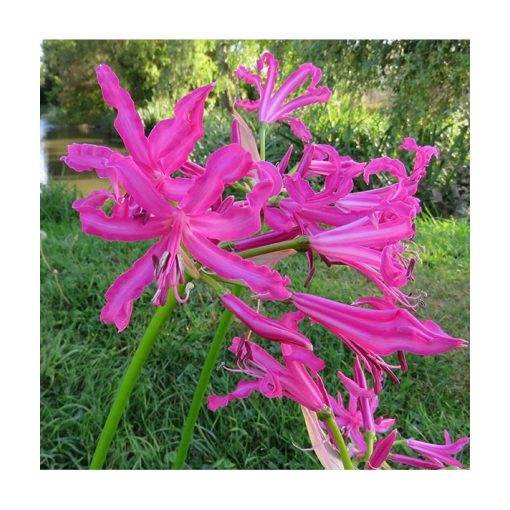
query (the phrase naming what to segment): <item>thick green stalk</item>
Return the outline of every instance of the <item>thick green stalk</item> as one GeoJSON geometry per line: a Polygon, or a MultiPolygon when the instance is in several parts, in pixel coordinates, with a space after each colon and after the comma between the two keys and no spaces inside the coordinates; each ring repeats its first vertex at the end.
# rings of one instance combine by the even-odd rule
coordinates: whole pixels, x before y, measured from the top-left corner
{"type": "MultiPolygon", "coordinates": [[[[98,441],[97,446],[90,465],[90,469],[98,470],[103,467],[109,448],[132,391],[144,365],[158,335],[166,321],[175,307],[177,302],[172,288],[163,307],[158,307],[149,324],[131,361],[117,392],[109,414],[98,441]]],[[[183,288],[179,286],[179,292],[182,292],[183,288]]]]}
{"type": "Polygon", "coordinates": [[[365,439],[367,447],[365,457],[365,461],[368,462],[373,452],[374,441],[376,436],[374,431],[367,431],[365,435],[365,439]]]}
{"type": "MultiPolygon", "coordinates": [[[[198,415],[202,405],[211,375],[216,363],[221,346],[232,320],[233,316],[229,310],[225,309],[220,320],[219,324],[211,344],[198,381],[187,417],[184,425],[182,431],[181,439],[173,466],[173,469],[183,469],[191,442],[198,415]]],[[[239,296],[242,290],[242,286],[237,286],[232,290],[232,294],[239,296]]]]}
{"type": "Polygon", "coordinates": [[[288,249],[293,249],[300,252],[307,251],[310,247],[309,237],[301,236],[296,238],[271,244],[250,249],[238,252],[236,254],[244,258],[249,258],[264,254],[280,251],[288,249]]]}
{"type": "Polygon", "coordinates": [[[353,470],[355,469],[350,458],[347,446],[346,446],[345,442],[332,413],[329,411],[322,413],[318,413],[318,417],[326,423],[334,439],[338,449],[345,470],[353,470]]]}

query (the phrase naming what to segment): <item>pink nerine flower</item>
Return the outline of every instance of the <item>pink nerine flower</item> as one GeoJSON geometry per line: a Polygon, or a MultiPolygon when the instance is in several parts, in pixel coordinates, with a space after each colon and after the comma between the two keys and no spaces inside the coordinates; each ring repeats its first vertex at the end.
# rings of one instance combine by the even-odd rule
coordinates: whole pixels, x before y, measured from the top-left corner
{"type": "Polygon", "coordinates": [[[463,437],[452,443],[449,433],[445,429],[444,433],[445,445],[439,445],[428,443],[411,439],[407,441],[408,447],[424,456],[427,460],[420,459],[398,454],[392,454],[391,459],[392,461],[424,469],[441,469],[448,465],[463,469],[462,465],[457,459],[453,458],[453,455],[460,453],[465,446],[469,443],[469,437],[463,437]]]}
{"type": "Polygon", "coordinates": [[[63,160],[72,168],[81,171],[96,169],[98,175],[111,181],[114,191],[99,190],[73,204],[73,208],[79,212],[84,232],[109,240],[130,241],[160,238],[132,267],[118,278],[106,293],[107,303],[100,316],[106,323],[115,323],[120,332],[129,324],[134,300],[139,298],[146,287],[155,281],[158,288],[152,302],[156,305],[164,304],[169,290],[173,288],[178,300],[177,285],[184,282],[184,259],[181,253],[181,243],[202,264],[210,268],[223,278],[243,281],[261,299],[287,299],[291,294],[285,287],[291,282],[266,266],[259,266],[219,247],[218,240],[236,240],[253,234],[260,229],[260,211],[267,198],[278,192],[278,170],[267,162],[254,163],[249,153],[237,143],[222,147],[210,156],[203,171],[191,178],[170,178],[169,174],[184,164],[196,141],[202,135],[204,88],[193,92],[178,102],[175,118],[159,122],[147,139],[143,132],[143,125],[127,92],[120,87],[117,77],[107,66],[99,66],[98,76],[105,100],[119,111],[115,124],[132,157],[116,153],[105,147],[72,144],[63,160]],[[251,170],[257,174],[258,182],[243,200],[221,199],[225,187],[245,177],[251,170]],[[112,213],[108,216],[103,208],[108,201],[113,201],[112,213]]]}
{"type": "Polygon", "coordinates": [[[292,399],[312,411],[319,412],[327,407],[329,399],[318,373],[324,366],[323,361],[315,356],[311,351],[286,344],[282,344],[282,356],[285,363],[281,363],[259,346],[254,343],[244,339],[235,337],[229,350],[237,355],[238,371],[254,378],[256,380],[240,381],[234,391],[225,396],[213,395],[208,396],[208,408],[213,411],[228,404],[231,400],[247,398],[255,389],[268,398],[279,398],[284,397],[292,399]]]}
{"type": "Polygon", "coordinates": [[[256,88],[259,94],[259,99],[254,101],[237,99],[234,106],[251,111],[258,111],[258,120],[267,123],[273,123],[277,121],[286,121],[289,125],[294,134],[306,142],[310,140],[312,136],[308,129],[300,118],[288,116],[298,109],[311,104],[327,102],[332,93],[326,86],[317,86],[321,78],[321,70],[310,63],[304,63],[283,82],[276,92],[275,87],[278,76],[279,63],[271,53],[265,52],[257,62],[257,73],[252,72],[242,65],[235,71],[234,75],[256,88]],[[287,99],[301,86],[310,78],[310,82],[305,93],[290,100],[287,99]],[[260,73],[266,64],[267,68],[266,77],[263,82],[260,73]]]}
{"type": "Polygon", "coordinates": [[[344,304],[314,295],[299,293],[294,293],[293,302],[297,308],[316,322],[320,323],[335,334],[352,348],[360,347],[363,352],[384,356],[400,351],[423,355],[439,354],[465,345],[465,341],[459,338],[450,337],[435,323],[431,321],[421,321],[417,319],[408,311],[394,306],[378,298],[367,298],[357,302],[361,304],[369,304],[380,309],[370,309],[344,304]]]}

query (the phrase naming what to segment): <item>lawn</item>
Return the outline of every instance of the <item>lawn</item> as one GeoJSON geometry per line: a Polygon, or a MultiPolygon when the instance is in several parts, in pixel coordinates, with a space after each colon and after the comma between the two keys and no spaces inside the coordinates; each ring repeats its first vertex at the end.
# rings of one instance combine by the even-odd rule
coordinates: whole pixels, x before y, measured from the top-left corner
{"type": "MultiPolygon", "coordinates": [[[[87,467],[120,379],[153,312],[150,302],[152,288],[136,303],[130,326],[120,334],[100,321],[99,313],[104,303],[103,295],[116,276],[128,268],[151,243],[113,243],[82,234],[74,211],[70,209],[71,196],[58,188],[51,187],[41,194],[41,228],[43,232],[41,266],[41,468],[46,469],[81,469],[87,467]]],[[[157,341],[130,400],[128,410],[121,422],[108,456],[106,467],[113,469],[170,469],[180,437],[180,429],[185,418],[207,349],[222,310],[209,288],[197,284],[188,305],[177,308],[157,341]]],[[[192,469],[317,469],[321,467],[314,454],[300,450],[310,446],[299,406],[289,400],[269,400],[257,394],[244,401],[238,401],[213,414],[204,407],[200,415],[187,464],[192,469]]],[[[442,443],[442,429],[448,429],[454,439],[469,434],[469,348],[433,357],[408,356],[409,372],[402,375],[400,386],[387,381],[381,394],[380,415],[395,418],[402,437],[442,443]]],[[[422,261],[415,270],[415,287],[427,291],[426,305],[417,315],[437,321],[450,335],[469,339],[469,222],[464,220],[426,218],[417,222],[417,243],[423,246],[422,261]]],[[[349,303],[360,297],[374,294],[374,286],[349,268],[319,266],[309,291],[349,303]]],[[[326,359],[325,383],[333,395],[339,387],[335,374],[338,369],[351,373],[352,355],[339,341],[323,328],[306,323],[302,331],[310,335],[318,355],[326,359]]],[[[301,288],[307,273],[305,258],[296,256],[282,262],[278,269],[291,277],[296,288],[301,288]]],[[[219,367],[211,380],[210,392],[223,393],[233,389],[239,377],[219,367]]],[[[218,361],[233,366],[233,359],[224,345],[218,361]]],[[[459,458],[469,466],[469,451],[467,447],[459,458]]],[[[270,315],[283,309],[273,305],[264,309],[270,315]]],[[[240,322],[234,321],[232,335],[241,331],[240,322]]]]}

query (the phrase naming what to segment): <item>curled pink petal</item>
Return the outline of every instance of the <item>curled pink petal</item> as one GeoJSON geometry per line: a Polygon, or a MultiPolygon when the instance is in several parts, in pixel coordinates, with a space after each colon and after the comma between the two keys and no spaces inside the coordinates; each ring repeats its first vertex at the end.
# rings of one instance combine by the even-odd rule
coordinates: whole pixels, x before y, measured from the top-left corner
{"type": "Polygon", "coordinates": [[[215,84],[213,83],[196,89],[178,101],[175,107],[175,117],[158,122],[151,132],[148,138],[150,155],[153,162],[159,162],[162,170],[167,176],[183,165],[194,148],[196,143],[203,135],[203,119],[205,100],[215,84]]]}
{"type": "Polygon", "coordinates": [[[399,463],[420,469],[434,470],[440,469],[444,466],[440,462],[434,461],[430,461],[399,454],[391,454],[389,458],[391,461],[399,463]]]}
{"type": "Polygon", "coordinates": [[[227,308],[240,320],[258,335],[266,339],[278,342],[292,344],[311,349],[311,343],[307,337],[296,331],[286,326],[279,321],[266,317],[258,313],[240,299],[231,294],[224,294],[221,299],[223,304],[227,308]]]}
{"type": "Polygon", "coordinates": [[[120,180],[126,190],[135,200],[137,204],[146,210],[158,216],[164,217],[171,216],[175,210],[164,198],[157,190],[147,175],[141,170],[133,159],[122,155],[114,154],[109,161],[109,166],[118,172],[120,180]]]}
{"type": "Polygon", "coordinates": [[[215,151],[207,160],[205,173],[197,177],[187,193],[180,203],[181,209],[190,215],[196,215],[205,212],[221,195],[225,186],[233,183],[245,176],[252,167],[253,161],[249,153],[239,144],[230,144],[215,151]]]}
{"type": "Polygon", "coordinates": [[[312,134],[302,120],[298,118],[286,116],[281,119],[289,124],[291,130],[295,136],[299,138],[307,144],[312,138],[312,134]]]}
{"type": "Polygon", "coordinates": [[[133,302],[141,296],[144,290],[154,279],[153,255],[160,255],[163,251],[164,242],[160,241],[150,248],[141,258],[136,261],[130,269],[119,276],[106,292],[105,297],[107,302],[101,312],[100,318],[106,323],[110,323],[115,324],[119,332],[123,330],[128,326],[132,312],[133,306],[133,302]]]}
{"type": "Polygon", "coordinates": [[[283,277],[277,272],[272,270],[266,266],[257,266],[253,261],[244,259],[232,253],[226,251],[218,247],[202,235],[186,230],[184,238],[184,244],[199,262],[213,270],[221,277],[225,279],[242,281],[261,299],[268,299],[281,300],[289,298],[291,294],[285,287],[291,283],[287,277],[283,277]]]}
{"type": "Polygon", "coordinates": [[[128,92],[120,86],[119,79],[107,64],[101,64],[96,71],[97,77],[105,102],[117,110],[117,116],[114,123],[116,129],[132,157],[140,164],[147,167],[151,166],[148,151],[148,141],[145,135],[143,123],[128,92]]]}
{"type": "Polygon", "coordinates": [[[106,147],[87,144],[80,144],[72,143],[67,148],[68,152],[67,156],[62,156],[60,159],[68,166],[78,172],[82,172],[86,171],[95,170],[99,178],[109,179],[117,196],[120,196],[118,173],[108,165],[111,156],[116,152],[106,147]]]}

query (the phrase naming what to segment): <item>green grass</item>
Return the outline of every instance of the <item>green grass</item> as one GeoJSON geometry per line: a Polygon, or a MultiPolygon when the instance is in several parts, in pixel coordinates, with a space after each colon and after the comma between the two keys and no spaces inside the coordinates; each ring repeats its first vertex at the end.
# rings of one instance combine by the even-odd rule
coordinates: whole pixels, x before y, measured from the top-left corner
{"type": "MultiPolygon", "coordinates": [[[[46,469],[81,469],[87,467],[120,379],[153,312],[150,300],[152,288],[137,302],[129,328],[120,334],[98,320],[104,293],[116,276],[129,267],[150,243],[112,243],[82,234],[73,213],[64,212],[72,199],[66,194],[52,189],[41,197],[41,228],[48,234],[41,244],[47,264],[41,261],[41,468],[46,469]]],[[[131,398],[108,455],[106,467],[113,469],[170,469],[180,437],[180,432],[208,346],[222,310],[210,290],[198,284],[188,304],[177,309],[155,345],[131,398]]],[[[310,446],[298,405],[288,400],[269,400],[257,394],[244,401],[238,401],[215,413],[202,409],[188,459],[188,467],[196,469],[320,469],[314,454],[297,449],[310,446]]],[[[469,435],[469,350],[465,349],[435,357],[409,356],[409,373],[402,376],[400,386],[387,381],[381,396],[380,415],[395,417],[402,437],[441,442],[443,429],[448,429],[454,439],[461,435],[469,435]]],[[[419,312],[420,317],[435,320],[452,335],[469,339],[469,222],[429,219],[417,222],[417,242],[425,247],[423,262],[415,271],[417,286],[428,293],[427,307],[419,312]]],[[[326,268],[320,264],[309,291],[346,302],[375,292],[371,284],[347,267],[326,268]]],[[[352,355],[338,340],[322,328],[305,323],[304,331],[311,335],[318,355],[326,359],[325,380],[330,392],[335,394],[339,386],[334,374],[339,369],[351,371],[352,355]]],[[[290,276],[299,289],[307,275],[304,257],[294,257],[282,262],[278,269],[290,276]]],[[[239,377],[219,368],[213,374],[210,392],[223,393],[234,388],[239,377]]],[[[224,346],[219,359],[232,366],[234,361],[224,346]]],[[[282,311],[281,304],[264,307],[268,315],[282,311]]],[[[467,448],[460,459],[469,465],[469,452],[467,448]]],[[[232,327],[232,334],[242,331],[238,321],[232,327]]]]}

